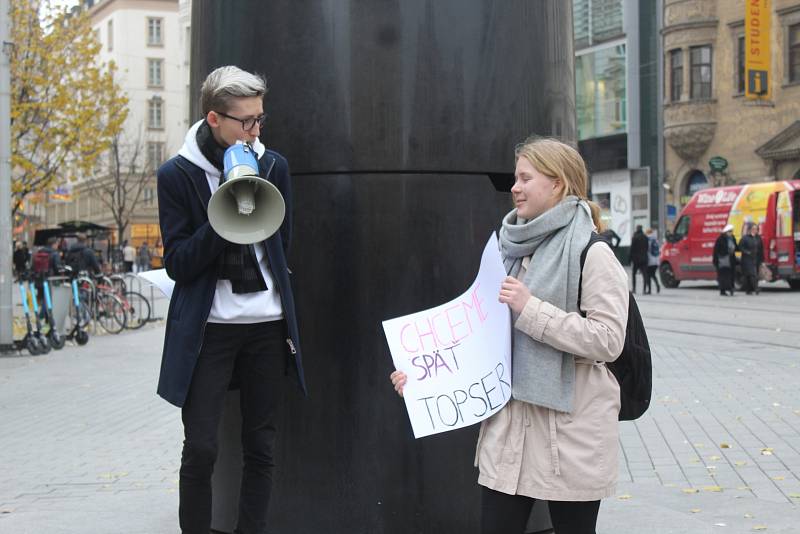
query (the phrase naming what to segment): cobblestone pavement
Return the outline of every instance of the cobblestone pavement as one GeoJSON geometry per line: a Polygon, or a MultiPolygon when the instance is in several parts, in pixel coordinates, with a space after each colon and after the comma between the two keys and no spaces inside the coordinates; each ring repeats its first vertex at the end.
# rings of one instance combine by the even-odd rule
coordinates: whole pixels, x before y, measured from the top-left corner
{"type": "Polygon", "coordinates": [[[800,295],[779,284],[767,285],[760,295],[720,296],[714,285],[695,283],[685,287],[637,297],[654,351],[653,401],[649,412],[638,421],[621,423],[620,483],[617,498],[604,501],[598,532],[642,531],[662,533],[747,532],[800,532],[800,392],[800,324],[796,321],[800,310],[800,295]]]}
{"type": "MultiPolygon", "coordinates": [[[[709,284],[683,284],[688,286],[638,298],[654,351],[654,398],[650,411],[638,421],[622,423],[619,494],[602,504],[598,533],[607,534],[622,532],[656,534],[679,533],[800,532],[800,367],[799,295],[781,286],[767,288],[758,296],[723,297],[709,284]]],[[[3,431],[0,435],[0,532],[12,534],[79,533],[165,534],[177,532],[177,467],[181,437],[179,411],[154,395],[164,326],[156,325],[137,332],[94,337],[86,347],[70,347],[42,356],[0,358],[0,405],[3,431]]]]}
{"type": "Polygon", "coordinates": [[[69,347],[43,356],[0,359],[0,404],[3,431],[0,435],[0,462],[3,472],[0,482],[0,532],[12,534],[77,533],[143,533],[175,532],[177,528],[165,529],[162,525],[175,525],[178,445],[182,439],[179,411],[154,395],[164,328],[157,326],[133,333],[93,337],[85,347],[69,347]]]}

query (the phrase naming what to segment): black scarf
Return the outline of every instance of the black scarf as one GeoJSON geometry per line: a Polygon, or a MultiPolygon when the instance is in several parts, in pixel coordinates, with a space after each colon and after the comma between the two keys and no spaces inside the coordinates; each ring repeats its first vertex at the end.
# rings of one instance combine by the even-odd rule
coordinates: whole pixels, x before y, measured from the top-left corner
{"type": "MultiPolygon", "coordinates": [[[[250,293],[267,290],[268,288],[259,268],[255,251],[254,245],[243,245],[228,243],[218,260],[219,272],[218,279],[226,279],[231,281],[233,293],[237,294],[250,293]]],[[[220,171],[220,185],[224,180],[224,167],[223,162],[225,150],[214,138],[208,123],[204,121],[197,130],[196,139],[200,151],[211,164],[220,171]]]]}

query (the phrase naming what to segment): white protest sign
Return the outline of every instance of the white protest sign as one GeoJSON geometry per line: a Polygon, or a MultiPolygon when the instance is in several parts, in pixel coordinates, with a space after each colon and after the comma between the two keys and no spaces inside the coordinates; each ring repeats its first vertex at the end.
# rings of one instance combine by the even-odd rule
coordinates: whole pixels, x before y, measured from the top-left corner
{"type": "Polygon", "coordinates": [[[498,301],[500,286],[506,275],[500,256],[496,235],[493,233],[484,249],[477,278],[466,292],[454,300],[434,308],[382,322],[396,370],[402,370],[409,377],[403,392],[405,402],[416,438],[447,431],[471,425],[486,419],[501,409],[511,397],[511,332],[509,308],[498,301]]]}

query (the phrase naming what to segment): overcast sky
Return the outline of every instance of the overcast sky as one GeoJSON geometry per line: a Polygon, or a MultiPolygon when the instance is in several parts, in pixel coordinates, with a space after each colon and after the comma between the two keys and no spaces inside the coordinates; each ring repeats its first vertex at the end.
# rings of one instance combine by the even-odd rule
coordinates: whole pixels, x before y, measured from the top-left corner
{"type": "MultiPolygon", "coordinates": [[[[65,8],[70,8],[79,4],[79,0],[50,0],[50,3],[53,10],[62,10],[65,8]]],[[[42,3],[42,15],[46,15],[47,11],[46,1],[42,3]]]]}

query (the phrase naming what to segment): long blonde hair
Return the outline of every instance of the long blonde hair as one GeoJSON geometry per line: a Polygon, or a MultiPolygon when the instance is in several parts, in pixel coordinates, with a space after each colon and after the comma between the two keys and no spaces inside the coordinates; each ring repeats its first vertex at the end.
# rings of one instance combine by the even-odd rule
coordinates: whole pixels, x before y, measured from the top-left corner
{"type": "Polygon", "coordinates": [[[590,208],[593,222],[599,232],[604,230],[604,224],[602,223],[599,206],[587,198],[588,181],[588,173],[585,162],[576,149],[562,141],[552,138],[533,136],[527,139],[515,148],[515,161],[523,157],[539,172],[555,180],[559,180],[563,185],[560,201],[567,196],[572,195],[587,202],[590,208]]]}

